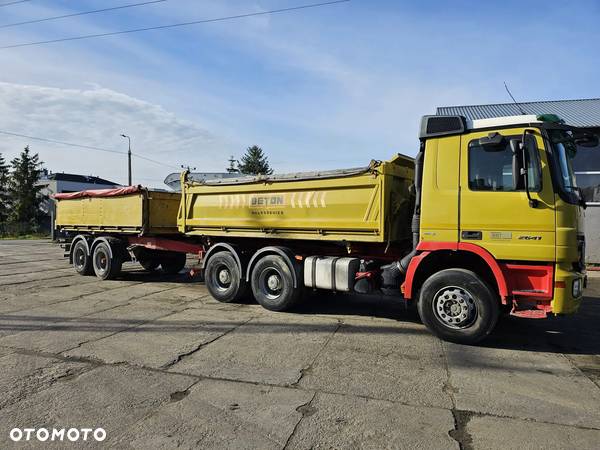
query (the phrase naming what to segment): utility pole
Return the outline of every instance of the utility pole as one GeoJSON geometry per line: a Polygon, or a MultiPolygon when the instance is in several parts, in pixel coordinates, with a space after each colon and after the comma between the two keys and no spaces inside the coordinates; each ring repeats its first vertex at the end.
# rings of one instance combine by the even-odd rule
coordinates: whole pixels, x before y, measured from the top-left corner
{"type": "Polygon", "coordinates": [[[235,165],[237,162],[233,155],[232,155],[228,161],[229,161],[229,167],[226,169],[228,173],[236,173],[240,171],[235,167],[235,165]]]}
{"type": "Polygon", "coordinates": [[[131,186],[132,184],[132,177],[131,158],[132,153],[131,150],[131,141],[130,137],[124,134],[121,134],[121,137],[129,139],[128,140],[128,185],[131,186]]]}

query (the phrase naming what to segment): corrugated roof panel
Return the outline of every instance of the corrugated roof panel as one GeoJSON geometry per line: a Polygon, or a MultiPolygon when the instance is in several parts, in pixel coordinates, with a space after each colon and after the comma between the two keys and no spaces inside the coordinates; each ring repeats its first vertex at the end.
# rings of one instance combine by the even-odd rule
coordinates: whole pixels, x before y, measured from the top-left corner
{"type": "Polygon", "coordinates": [[[585,127],[600,127],[600,99],[590,99],[562,100],[555,101],[523,102],[518,106],[513,103],[482,105],[450,106],[437,108],[437,114],[442,115],[461,115],[472,120],[517,115],[521,115],[521,109],[527,114],[555,114],[564,119],[567,124],[585,127]]]}

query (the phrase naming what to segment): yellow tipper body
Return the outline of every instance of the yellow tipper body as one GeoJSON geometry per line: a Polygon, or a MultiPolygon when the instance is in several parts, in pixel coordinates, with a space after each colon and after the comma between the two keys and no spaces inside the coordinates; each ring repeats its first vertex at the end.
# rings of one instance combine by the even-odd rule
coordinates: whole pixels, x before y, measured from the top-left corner
{"type": "Polygon", "coordinates": [[[91,232],[112,232],[138,234],[177,234],[177,213],[180,201],[180,193],[163,192],[144,189],[132,194],[108,197],[84,197],[69,199],[56,199],[56,227],[68,231],[91,232]]]}
{"type": "Polygon", "coordinates": [[[399,155],[388,162],[372,162],[368,168],[324,172],[223,180],[219,183],[200,183],[186,180],[182,175],[182,203],[178,219],[179,231],[191,235],[200,235],[238,237],[267,237],[272,238],[367,242],[384,242],[401,240],[410,237],[409,226],[413,204],[409,190],[414,178],[414,164],[412,158],[399,155]]]}

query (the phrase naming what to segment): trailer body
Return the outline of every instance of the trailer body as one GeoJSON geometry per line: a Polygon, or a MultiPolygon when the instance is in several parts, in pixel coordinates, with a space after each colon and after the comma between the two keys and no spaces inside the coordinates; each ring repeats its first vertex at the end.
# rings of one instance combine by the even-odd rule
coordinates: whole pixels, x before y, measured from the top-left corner
{"type": "Polygon", "coordinates": [[[65,231],[95,233],[117,233],[139,235],[174,235],[178,233],[177,226],[177,214],[180,202],[180,193],[160,191],[133,186],[133,187],[109,190],[84,191],[79,193],[59,194],[55,196],[57,204],[56,213],[56,226],[65,231]]]}

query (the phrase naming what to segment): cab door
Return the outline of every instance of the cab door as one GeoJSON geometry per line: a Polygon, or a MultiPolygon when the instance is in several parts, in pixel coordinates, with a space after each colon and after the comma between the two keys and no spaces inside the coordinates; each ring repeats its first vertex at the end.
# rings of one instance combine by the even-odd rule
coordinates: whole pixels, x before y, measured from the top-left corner
{"type": "Polygon", "coordinates": [[[528,157],[527,171],[531,198],[538,201],[536,207],[531,207],[522,181],[520,186],[514,186],[512,173],[513,161],[513,151],[510,144],[511,139],[522,139],[524,128],[501,130],[502,140],[497,135],[493,141],[499,141],[498,145],[481,144],[480,138],[490,137],[490,131],[475,132],[461,136],[460,177],[459,238],[461,242],[469,242],[485,248],[498,260],[551,262],[555,260],[555,222],[554,195],[545,151],[539,130],[528,129],[536,138],[537,146],[528,157]]]}

